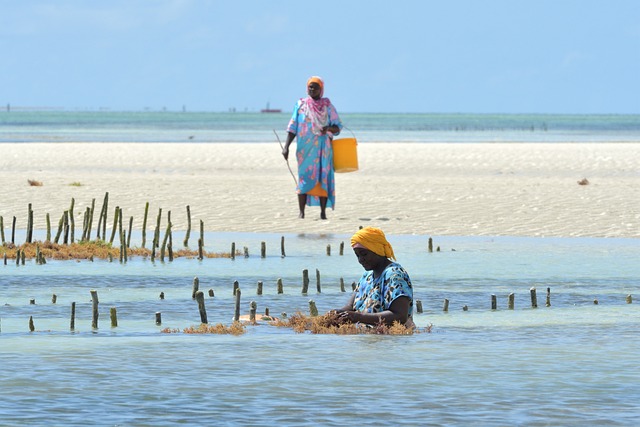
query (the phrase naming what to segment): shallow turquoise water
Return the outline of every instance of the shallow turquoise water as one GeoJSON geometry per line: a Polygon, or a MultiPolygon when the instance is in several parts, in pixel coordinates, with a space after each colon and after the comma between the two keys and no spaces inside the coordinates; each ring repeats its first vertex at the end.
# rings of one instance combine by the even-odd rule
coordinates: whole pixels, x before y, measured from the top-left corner
{"type": "Polygon", "coordinates": [[[200,323],[197,307],[191,296],[193,277],[199,277],[201,290],[214,289],[215,297],[205,297],[209,322],[230,324],[234,309],[233,280],[241,284],[243,313],[252,300],[273,313],[306,311],[311,298],[322,312],[344,304],[349,294],[340,292],[339,281],[342,276],[348,291],[362,271],[349,249],[340,257],[339,246],[348,235],[285,235],[286,258],[280,256],[280,235],[241,233],[212,233],[206,235],[207,250],[228,251],[232,241],[249,248],[250,258],[194,260],[182,258],[171,263],[136,259],[127,263],[50,261],[45,265],[0,265],[0,409],[3,425],[379,425],[385,423],[410,425],[635,425],[639,416],[640,380],[636,359],[640,351],[640,265],[640,241],[633,239],[566,239],[462,237],[433,237],[440,252],[428,253],[426,236],[389,236],[397,256],[413,278],[416,299],[421,299],[425,311],[414,315],[419,326],[433,325],[432,332],[403,336],[317,336],[264,325],[249,327],[244,336],[161,334],[161,327],[182,328],[200,323]],[[90,289],[97,289],[100,301],[100,328],[92,331],[90,289]],[[310,270],[309,294],[301,295],[302,269],[310,270]],[[69,331],[70,302],[76,301],[76,331],[69,331]],[[119,326],[112,329],[109,324],[109,307],[117,307],[119,326]],[[532,309],[529,291],[534,286],[538,292],[538,308],[532,309]],[[515,310],[506,309],[508,293],[515,293],[515,310]],[[276,279],[283,278],[284,294],[276,294],[276,279]],[[34,317],[36,332],[28,332],[28,316],[34,317]],[[260,258],[260,242],[267,244],[267,258],[260,258]],[[321,293],[316,292],[316,268],[321,275],[321,293]],[[162,312],[163,326],[155,326],[155,312],[162,312]],[[264,281],[263,295],[256,295],[257,280],[264,281]],[[545,307],[546,288],[551,290],[551,307],[545,307]],[[491,295],[496,295],[499,309],[491,311],[491,295]],[[444,297],[450,301],[449,312],[442,311],[444,297]],[[50,302],[53,292],[58,296],[56,305],[50,302]],[[625,296],[632,295],[634,302],[627,305],[625,296]]]}

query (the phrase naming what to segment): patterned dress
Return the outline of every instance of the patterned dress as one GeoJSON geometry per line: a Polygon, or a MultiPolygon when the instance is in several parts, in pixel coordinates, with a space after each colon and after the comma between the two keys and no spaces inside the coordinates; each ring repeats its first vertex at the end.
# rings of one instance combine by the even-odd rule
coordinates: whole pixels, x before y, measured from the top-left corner
{"type": "MultiPolygon", "coordinates": [[[[296,104],[286,131],[297,135],[296,150],[296,157],[298,165],[298,185],[295,191],[299,194],[305,194],[312,190],[318,182],[327,193],[327,207],[335,208],[335,188],[333,162],[333,152],[331,144],[333,136],[330,132],[322,136],[314,133],[315,128],[312,121],[307,104],[311,98],[302,98],[296,104]]],[[[322,123],[323,127],[334,125],[342,129],[342,124],[334,107],[327,98],[321,98],[326,109],[326,123],[322,123]]],[[[320,206],[319,197],[308,195],[307,200],[307,206],[320,206]]]]}
{"type": "Polygon", "coordinates": [[[365,313],[377,313],[388,310],[394,300],[399,297],[406,296],[410,299],[409,311],[408,312],[409,318],[408,322],[412,321],[413,305],[413,291],[411,281],[407,272],[400,264],[393,262],[386,268],[381,276],[374,278],[373,271],[365,271],[355,289],[355,298],[353,306],[353,310],[365,313]]]}

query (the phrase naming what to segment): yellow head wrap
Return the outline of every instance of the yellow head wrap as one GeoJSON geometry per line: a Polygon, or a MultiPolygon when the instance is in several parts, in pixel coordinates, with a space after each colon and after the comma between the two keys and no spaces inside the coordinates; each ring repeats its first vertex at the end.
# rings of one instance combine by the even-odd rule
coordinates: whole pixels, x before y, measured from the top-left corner
{"type": "Polygon", "coordinates": [[[351,238],[351,246],[353,247],[359,244],[378,255],[395,260],[395,256],[391,245],[386,239],[384,232],[381,229],[372,227],[365,227],[356,232],[351,238]]]}
{"type": "Polygon", "coordinates": [[[308,87],[310,83],[314,82],[318,84],[320,87],[320,96],[322,96],[324,92],[324,83],[322,78],[318,76],[313,76],[309,78],[307,82],[307,87],[308,87]]]}

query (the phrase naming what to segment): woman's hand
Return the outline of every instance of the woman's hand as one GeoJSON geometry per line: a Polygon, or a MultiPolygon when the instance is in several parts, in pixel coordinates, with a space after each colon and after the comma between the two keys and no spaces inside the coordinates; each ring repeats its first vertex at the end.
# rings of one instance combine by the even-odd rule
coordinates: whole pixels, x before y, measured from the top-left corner
{"type": "Polygon", "coordinates": [[[282,151],[282,154],[285,160],[288,160],[289,150],[289,148],[288,147],[284,147],[282,151]]]}

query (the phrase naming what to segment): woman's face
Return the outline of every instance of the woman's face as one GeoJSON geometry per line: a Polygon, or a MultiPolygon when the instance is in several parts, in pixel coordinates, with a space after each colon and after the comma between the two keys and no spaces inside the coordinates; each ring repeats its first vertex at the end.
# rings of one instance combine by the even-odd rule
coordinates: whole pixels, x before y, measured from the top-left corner
{"type": "Polygon", "coordinates": [[[311,98],[315,99],[319,99],[321,96],[321,88],[319,84],[315,82],[311,82],[308,86],[308,94],[311,98]]]}
{"type": "Polygon", "coordinates": [[[387,259],[365,248],[353,248],[354,252],[359,262],[365,270],[370,271],[375,269],[382,262],[387,259]]]}

